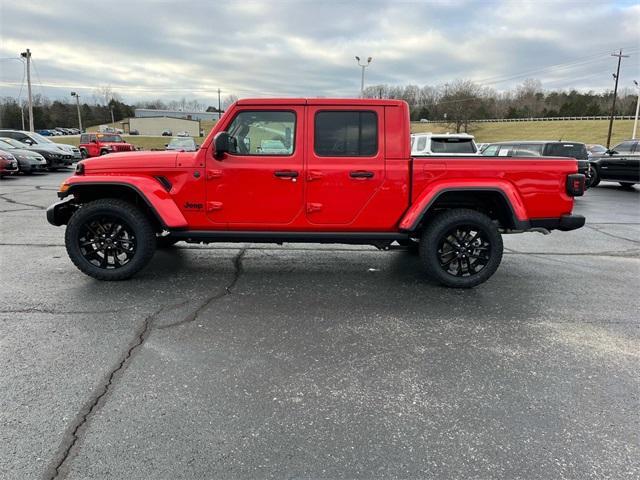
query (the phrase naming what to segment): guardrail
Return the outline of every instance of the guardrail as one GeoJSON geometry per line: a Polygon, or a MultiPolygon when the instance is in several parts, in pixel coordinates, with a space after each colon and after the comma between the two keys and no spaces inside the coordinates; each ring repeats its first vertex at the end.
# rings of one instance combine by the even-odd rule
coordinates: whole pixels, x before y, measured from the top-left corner
{"type": "MultiPolygon", "coordinates": [[[[502,119],[487,119],[469,120],[469,123],[489,123],[512,122],[550,121],[584,120],[609,120],[610,116],[570,116],[568,117],[534,117],[524,118],[502,119]]],[[[414,121],[411,123],[452,123],[445,120],[421,120],[419,121],[414,121]]],[[[614,116],[614,120],[623,120],[625,119],[632,120],[636,117],[632,115],[614,116]]]]}

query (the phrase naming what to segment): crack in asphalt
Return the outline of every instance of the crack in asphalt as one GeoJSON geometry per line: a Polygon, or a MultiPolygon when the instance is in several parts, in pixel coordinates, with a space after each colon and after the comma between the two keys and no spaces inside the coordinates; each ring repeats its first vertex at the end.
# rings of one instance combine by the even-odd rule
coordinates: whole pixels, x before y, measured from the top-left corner
{"type": "MultiPolygon", "coordinates": [[[[65,477],[66,473],[62,469],[66,461],[70,458],[77,443],[92,414],[100,408],[114,384],[122,375],[131,361],[147,339],[154,328],[154,324],[159,315],[164,312],[187,304],[191,300],[185,300],[168,306],[162,306],[146,317],[137,329],[133,340],[125,352],[86,402],[77,414],[74,420],[64,434],[57,453],[52,461],[44,472],[43,479],[54,480],[65,477]]],[[[233,260],[234,268],[234,274],[232,279],[225,287],[224,291],[206,298],[198,307],[179,322],[155,328],[164,329],[191,322],[196,319],[205,308],[216,300],[232,293],[232,291],[243,271],[242,260],[246,252],[246,248],[242,248],[233,260]]]]}
{"type": "Polygon", "coordinates": [[[603,230],[593,226],[594,225],[586,225],[586,227],[597,232],[610,237],[614,238],[619,239],[637,244],[640,244],[640,240],[632,239],[622,236],[603,231],[603,230]]]}
{"type": "Polygon", "coordinates": [[[64,464],[71,454],[79,439],[81,431],[88,421],[90,416],[99,408],[101,402],[106,396],[115,382],[122,374],[137,351],[143,344],[151,332],[155,319],[164,311],[188,303],[183,301],[173,305],[160,307],[144,319],[140,326],[136,329],[134,339],[111,371],[105,376],[104,380],[85,403],[65,432],[61,441],[58,451],[44,473],[43,478],[50,480],[61,478],[65,476],[61,470],[64,464]]]}
{"type": "Polygon", "coordinates": [[[182,319],[176,322],[157,327],[158,330],[163,330],[190,323],[197,319],[201,312],[213,302],[231,294],[235,286],[243,272],[243,268],[242,261],[245,254],[246,254],[247,248],[242,248],[233,260],[234,268],[234,274],[230,282],[225,287],[223,291],[214,294],[208,297],[194,310],[182,319]]]}
{"type": "MultiPolygon", "coordinates": [[[[36,209],[44,210],[47,208],[39,205],[22,202],[17,201],[10,198],[5,197],[10,194],[6,193],[4,194],[0,194],[0,199],[1,199],[11,204],[21,205],[27,207],[33,207],[36,209]]],[[[12,192],[13,194],[24,193],[29,192],[27,191],[23,192],[12,192]]]]}

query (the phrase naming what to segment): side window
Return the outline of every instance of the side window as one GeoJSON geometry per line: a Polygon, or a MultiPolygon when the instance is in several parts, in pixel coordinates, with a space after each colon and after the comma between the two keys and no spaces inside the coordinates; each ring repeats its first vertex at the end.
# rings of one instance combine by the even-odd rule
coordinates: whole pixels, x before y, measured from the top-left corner
{"type": "Polygon", "coordinates": [[[626,141],[619,144],[611,149],[619,153],[627,154],[632,152],[632,149],[634,142],[628,141],[626,141]]]}
{"type": "Polygon", "coordinates": [[[80,143],[83,144],[88,143],[88,135],[84,134],[82,134],[80,138],[80,143]]]}
{"type": "Polygon", "coordinates": [[[427,143],[427,137],[418,137],[417,146],[417,151],[424,151],[426,147],[427,143]]]}
{"type": "Polygon", "coordinates": [[[378,150],[378,125],[376,112],[367,111],[321,111],[316,113],[315,118],[314,151],[319,156],[374,156],[378,150]]]}
{"type": "Polygon", "coordinates": [[[482,152],[483,155],[491,156],[495,156],[497,154],[499,147],[499,145],[488,145],[482,152]]]}
{"type": "Polygon", "coordinates": [[[295,147],[295,137],[296,117],[295,113],[288,111],[275,111],[260,110],[256,111],[242,111],[237,114],[227,129],[228,133],[235,139],[235,147],[229,152],[242,155],[291,155],[295,147]]]}
{"type": "Polygon", "coordinates": [[[498,156],[503,156],[505,157],[514,155],[515,149],[516,148],[512,145],[501,145],[498,154],[498,156]]]}
{"type": "Polygon", "coordinates": [[[520,144],[517,149],[517,156],[531,157],[542,156],[543,148],[544,144],[520,144]]]}

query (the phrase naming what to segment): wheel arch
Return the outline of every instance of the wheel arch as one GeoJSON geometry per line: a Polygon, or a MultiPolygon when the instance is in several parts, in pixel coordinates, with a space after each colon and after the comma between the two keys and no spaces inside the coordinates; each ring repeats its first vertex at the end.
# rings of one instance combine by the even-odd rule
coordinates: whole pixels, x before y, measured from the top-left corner
{"type": "Polygon", "coordinates": [[[439,190],[427,198],[423,198],[414,204],[413,212],[409,211],[403,219],[400,226],[401,230],[409,232],[417,232],[421,230],[426,221],[440,211],[462,208],[475,210],[485,214],[493,220],[497,221],[501,228],[508,230],[526,230],[529,226],[527,221],[519,219],[509,194],[499,187],[446,187],[439,190]]]}
{"type": "Polygon", "coordinates": [[[170,195],[158,180],[150,178],[140,178],[137,183],[113,181],[106,179],[102,181],[76,181],[70,184],[66,194],[73,194],[73,202],[78,205],[102,198],[118,198],[128,201],[137,206],[147,214],[152,221],[154,226],[158,231],[168,229],[179,229],[186,228],[187,222],[182,213],[170,195]]]}

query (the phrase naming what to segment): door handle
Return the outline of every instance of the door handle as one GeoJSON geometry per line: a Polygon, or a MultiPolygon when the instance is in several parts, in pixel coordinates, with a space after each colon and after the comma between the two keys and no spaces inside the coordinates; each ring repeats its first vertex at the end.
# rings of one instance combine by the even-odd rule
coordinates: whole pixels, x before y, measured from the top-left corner
{"type": "Polygon", "coordinates": [[[284,171],[276,171],[275,170],[274,175],[279,178],[290,178],[294,179],[298,177],[299,176],[299,172],[295,171],[286,170],[284,171]]]}
{"type": "Polygon", "coordinates": [[[349,174],[351,178],[364,179],[369,179],[374,177],[374,173],[370,171],[351,171],[350,174],[349,174]]]}

